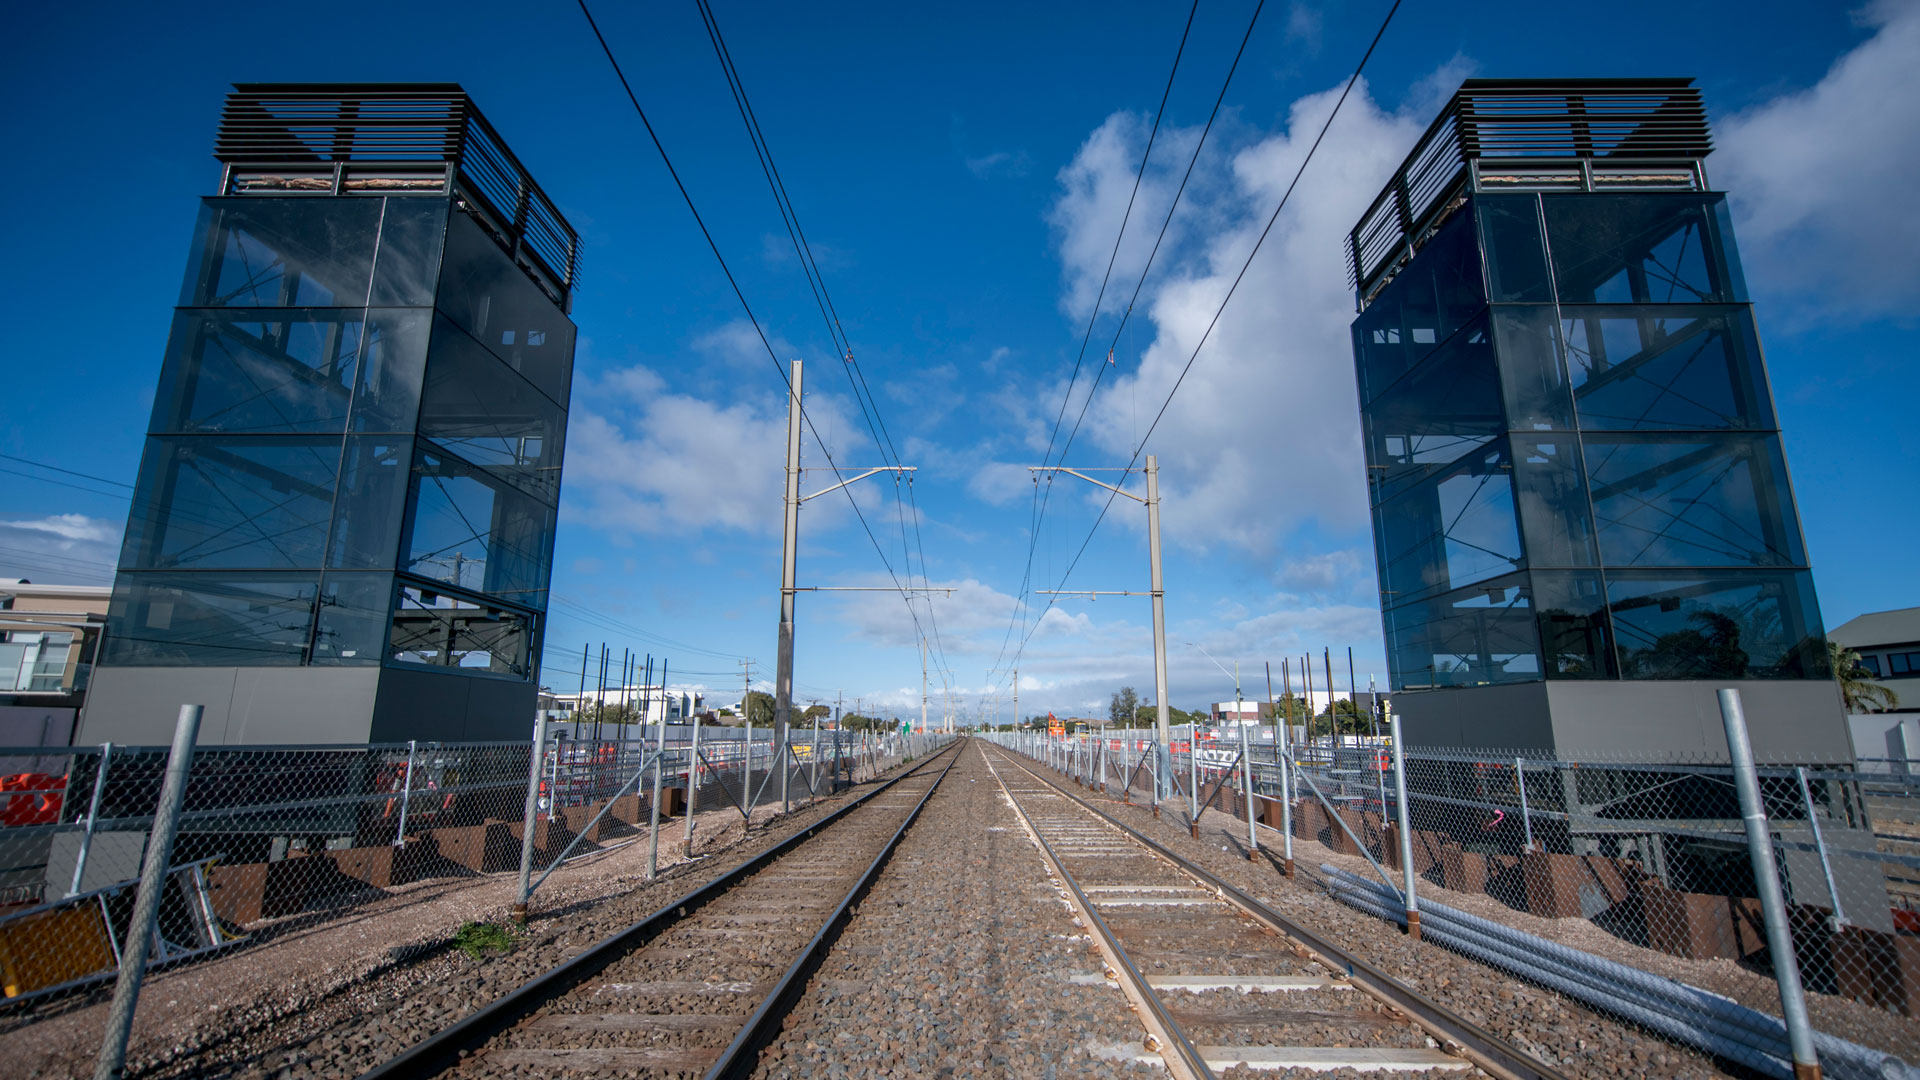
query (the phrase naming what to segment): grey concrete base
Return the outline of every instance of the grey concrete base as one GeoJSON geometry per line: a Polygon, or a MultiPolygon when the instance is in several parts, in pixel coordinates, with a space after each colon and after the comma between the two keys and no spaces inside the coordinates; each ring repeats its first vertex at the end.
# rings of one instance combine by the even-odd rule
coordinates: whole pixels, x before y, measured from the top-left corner
{"type": "Polygon", "coordinates": [[[1762,764],[1849,764],[1854,756],[1836,685],[1829,680],[1636,681],[1597,680],[1535,683],[1398,692],[1391,697],[1394,711],[1405,718],[1408,743],[1414,746],[1548,752],[1567,759],[1727,762],[1727,747],[1715,691],[1729,687],[1740,691],[1757,759],[1762,764]]]}

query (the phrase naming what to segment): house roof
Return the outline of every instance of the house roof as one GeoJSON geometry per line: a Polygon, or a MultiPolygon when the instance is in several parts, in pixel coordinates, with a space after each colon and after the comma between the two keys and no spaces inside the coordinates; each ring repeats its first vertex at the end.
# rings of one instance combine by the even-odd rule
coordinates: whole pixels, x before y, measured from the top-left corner
{"type": "Polygon", "coordinates": [[[1920,642],[1920,606],[1863,614],[1829,631],[1828,638],[1850,648],[1871,647],[1920,642]]]}

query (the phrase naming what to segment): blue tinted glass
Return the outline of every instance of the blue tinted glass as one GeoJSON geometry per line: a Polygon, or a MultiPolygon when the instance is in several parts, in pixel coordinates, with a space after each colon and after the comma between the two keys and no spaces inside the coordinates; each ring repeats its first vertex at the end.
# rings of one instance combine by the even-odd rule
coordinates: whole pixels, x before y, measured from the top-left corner
{"type": "Polygon", "coordinates": [[[430,312],[376,308],[368,312],[359,383],[355,393],[352,424],[354,431],[412,432],[417,423],[427,355],[430,312]]]}
{"type": "Polygon", "coordinates": [[[1550,302],[1554,299],[1540,220],[1538,196],[1528,195],[1478,195],[1472,200],[1486,257],[1489,298],[1494,302],[1550,302]]]}
{"type": "Polygon", "coordinates": [[[326,574],[320,587],[311,664],[332,666],[376,665],[381,662],[389,620],[390,605],[393,595],[393,578],[387,574],[347,573],[331,572],[326,574]]]}
{"type": "Polygon", "coordinates": [[[385,199],[369,304],[373,306],[409,306],[428,307],[433,306],[450,203],[447,199],[427,197],[392,197],[385,199]]]}
{"type": "Polygon", "coordinates": [[[1362,410],[1368,437],[1368,460],[1373,502],[1379,503],[1442,466],[1450,464],[1486,445],[1504,430],[1495,358],[1482,321],[1464,330],[1362,410]]]}
{"type": "Polygon", "coordinates": [[[1599,575],[1594,572],[1533,570],[1529,576],[1532,586],[1532,598],[1537,615],[1546,677],[1554,679],[1590,679],[1614,677],[1615,671],[1604,594],[1599,575]]]}
{"type": "Polygon", "coordinates": [[[440,592],[430,586],[402,581],[396,592],[389,648],[390,659],[397,663],[456,669],[466,674],[488,674],[523,679],[530,677],[529,647],[531,621],[525,614],[464,597],[440,592]]]}
{"type": "Polygon", "coordinates": [[[1446,222],[1352,324],[1363,402],[1382,392],[1401,374],[1465,326],[1486,306],[1470,214],[1457,214],[1446,222]]]}
{"type": "Polygon", "coordinates": [[[1612,625],[1617,638],[1622,676],[1631,679],[1830,678],[1821,623],[1807,571],[1742,571],[1687,572],[1609,571],[1607,589],[1612,625]]]}
{"type": "Polygon", "coordinates": [[[1583,567],[1597,565],[1592,519],[1578,441],[1572,434],[1551,438],[1517,432],[1510,438],[1513,449],[1514,484],[1529,566],[1583,567]]]}
{"type": "Polygon", "coordinates": [[[256,433],[318,433],[344,430],[362,337],[362,310],[198,310],[179,311],[174,321],[150,428],[153,432],[256,433]]]}
{"type": "Polygon", "coordinates": [[[544,609],[554,528],[554,510],[486,472],[424,446],[415,455],[413,496],[404,569],[421,577],[544,609]]]}
{"type": "Polygon", "coordinates": [[[1664,436],[1586,435],[1585,455],[1602,559],[1607,566],[1763,566],[1804,565],[1804,552],[1776,436],[1664,436]]]}
{"type": "Polygon", "coordinates": [[[1547,194],[1542,199],[1558,299],[1563,303],[1680,303],[1745,301],[1729,271],[1718,234],[1717,195],[1640,193],[1627,195],[1547,194]]]}
{"type": "Polygon", "coordinates": [[[470,216],[455,212],[448,223],[445,259],[436,301],[439,308],[473,337],[564,408],[569,399],[574,337],[574,325],[559,308],[470,216]]]}
{"type": "Polygon", "coordinates": [[[431,342],[418,431],[453,453],[550,502],[557,501],[564,437],[565,411],[446,319],[437,316],[431,342]]]}
{"type": "Polygon", "coordinates": [[[1384,621],[1393,687],[1399,690],[1536,681],[1543,678],[1537,632],[1525,574],[1514,574],[1427,600],[1387,608],[1384,621]]]}
{"type": "Polygon", "coordinates": [[[382,199],[237,197],[205,200],[198,235],[179,307],[362,307],[366,303],[382,199]]]}
{"type": "Polygon", "coordinates": [[[116,581],[104,646],[106,662],[117,665],[212,666],[300,665],[307,657],[316,591],[316,575],[199,573],[186,574],[122,573],[116,581]]]}
{"type": "Polygon", "coordinates": [[[1478,451],[1408,487],[1380,505],[1376,513],[1376,541],[1382,568],[1383,605],[1393,605],[1513,571],[1524,565],[1516,517],[1511,466],[1504,441],[1478,451]]]}
{"type": "Polygon", "coordinates": [[[1569,307],[1561,308],[1576,405],[1582,428],[1616,430],[1770,429],[1776,424],[1761,370],[1760,354],[1750,312],[1745,307],[1569,307]]]}
{"type": "Polygon", "coordinates": [[[144,455],[122,556],[122,567],[146,569],[199,568],[316,568],[321,565],[341,448],[339,437],[273,437],[261,438],[149,437],[144,455]]]}
{"type": "Polygon", "coordinates": [[[338,496],[335,504],[328,567],[355,569],[393,569],[397,558],[413,447],[412,437],[354,436],[347,438],[338,496]]]}
{"type": "Polygon", "coordinates": [[[1515,431],[1572,430],[1574,426],[1567,379],[1562,361],[1556,309],[1550,306],[1496,306],[1492,310],[1492,324],[1506,406],[1508,427],[1515,431]]]}

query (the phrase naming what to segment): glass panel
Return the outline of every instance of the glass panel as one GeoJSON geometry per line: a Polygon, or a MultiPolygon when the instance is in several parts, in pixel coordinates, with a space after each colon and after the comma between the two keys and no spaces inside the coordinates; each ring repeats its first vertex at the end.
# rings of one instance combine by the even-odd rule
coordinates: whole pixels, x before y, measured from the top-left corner
{"type": "Polygon", "coordinates": [[[1382,567],[1383,604],[1394,605],[1511,571],[1524,565],[1516,520],[1511,467],[1504,440],[1467,457],[1382,504],[1376,512],[1376,536],[1382,567]]]}
{"type": "Polygon", "coordinates": [[[457,668],[467,672],[489,672],[526,679],[531,673],[528,661],[529,618],[519,612],[480,604],[472,600],[438,593],[429,588],[401,583],[394,609],[389,657],[400,663],[457,668]]]}
{"type": "Polygon", "coordinates": [[[1775,425],[1774,415],[1761,372],[1760,353],[1750,311],[1742,307],[1683,308],[1647,307],[1568,307],[1562,309],[1575,400],[1582,428],[1622,430],[1772,429],[1775,425]]]}
{"type": "Polygon", "coordinates": [[[365,306],[382,201],[375,199],[242,197],[204,200],[197,238],[179,307],[360,307],[365,306]]]}
{"type": "Polygon", "coordinates": [[[1504,306],[1493,307],[1492,322],[1505,397],[1509,429],[1516,431],[1573,430],[1572,408],[1561,352],[1556,309],[1550,306],[1520,307],[1504,306]]]}
{"type": "Polygon", "coordinates": [[[1597,565],[1590,506],[1577,440],[1570,435],[1552,439],[1516,433],[1511,437],[1514,450],[1514,483],[1529,566],[1583,567],[1597,565]]]}
{"type": "Polygon", "coordinates": [[[279,311],[269,320],[256,311],[199,310],[178,312],[169,337],[168,352],[156,396],[150,430],[155,432],[292,433],[337,432],[343,430],[349,408],[362,334],[362,309],[279,311]]]}
{"type": "Polygon", "coordinates": [[[1537,196],[1532,195],[1478,195],[1473,200],[1486,259],[1490,299],[1494,302],[1527,302],[1550,303],[1554,298],[1548,270],[1537,196]]]}
{"type": "Polygon", "coordinates": [[[207,665],[299,665],[306,659],[317,583],[316,575],[123,573],[116,582],[104,646],[106,662],[118,665],[198,666],[207,665]]]}
{"type": "Polygon", "coordinates": [[[1878,656],[1866,655],[1860,655],[1859,664],[1872,676],[1876,678],[1883,676],[1878,656]]]}
{"type": "Polygon", "coordinates": [[[356,391],[352,426],[355,431],[413,432],[417,422],[426,361],[429,315],[426,311],[376,310],[368,312],[360,382],[356,391]]]}
{"type": "Polygon", "coordinates": [[[1558,299],[1564,303],[1659,303],[1742,302],[1747,299],[1728,267],[1718,228],[1720,195],[1638,193],[1625,195],[1551,194],[1542,197],[1558,299]]]}
{"type": "Polygon", "coordinates": [[[1370,401],[1439,344],[1448,340],[1486,306],[1470,215],[1457,213],[1420,251],[1353,324],[1362,401],[1370,401]]]}
{"type": "Polygon", "coordinates": [[[263,438],[149,437],[122,554],[122,567],[137,569],[208,568],[318,568],[322,561],[341,447],[339,437],[279,437],[263,438]]]}
{"type": "Polygon", "coordinates": [[[1761,566],[1804,565],[1804,555],[1776,436],[1700,436],[1685,438],[1590,434],[1584,439],[1591,494],[1603,564],[1610,566],[1761,566]]]}
{"type": "Polygon", "coordinates": [[[330,544],[329,567],[355,569],[393,569],[397,558],[411,461],[412,439],[375,436],[354,436],[347,438],[330,544]]]}
{"type": "Polygon", "coordinates": [[[1398,690],[1535,681],[1542,678],[1537,634],[1524,574],[1515,574],[1429,600],[1387,609],[1384,619],[1393,685],[1398,690]]]}
{"type": "Polygon", "coordinates": [[[465,213],[455,213],[448,224],[445,262],[437,298],[438,307],[461,327],[564,408],[569,399],[575,329],[569,319],[486,232],[465,213]]]}
{"type": "Polygon", "coordinates": [[[417,575],[544,609],[554,527],[554,510],[483,471],[424,445],[416,453],[413,502],[408,525],[409,540],[404,568],[417,575]]]}
{"type": "Polygon", "coordinates": [[[430,349],[419,426],[420,434],[548,502],[557,501],[564,436],[565,412],[447,320],[437,316],[430,349]]]}
{"type": "Polygon", "coordinates": [[[431,307],[434,300],[449,207],[447,199],[409,196],[385,198],[369,305],[431,307]]]}
{"type": "Polygon", "coordinates": [[[1544,572],[1536,570],[1530,573],[1546,676],[1553,679],[1590,679],[1614,677],[1614,660],[1605,608],[1605,597],[1599,575],[1594,572],[1544,572]]]}
{"type": "Polygon", "coordinates": [[[353,574],[327,573],[322,581],[311,664],[337,666],[379,664],[383,653],[393,594],[392,576],[385,574],[353,574]]]}
{"type": "Polygon", "coordinates": [[[1362,411],[1367,432],[1372,498],[1375,503],[1388,499],[1442,466],[1450,464],[1486,445],[1504,430],[1497,371],[1483,320],[1451,339],[1446,345],[1362,411]]]}
{"type": "Polygon", "coordinates": [[[1702,575],[1610,570],[1607,584],[1609,612],[1618,641],[1621,672],[1628,679],[1825,678],[1832,676],[1809,572],[1725,571],[1702,575]]]}

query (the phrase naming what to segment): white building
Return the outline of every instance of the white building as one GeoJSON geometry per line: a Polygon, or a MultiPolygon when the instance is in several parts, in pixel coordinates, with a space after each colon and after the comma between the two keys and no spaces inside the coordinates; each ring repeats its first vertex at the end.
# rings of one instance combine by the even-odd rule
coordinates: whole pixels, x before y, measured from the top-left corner
{"type": "Polygon", "coordinates": [[[623,686],[589,690],[583,694],[542,693],[541,704],[550,721],[573,721],[584,707],[589,723],[596,704],[604,703],[608,711],[629,706],[641,714],[635,718],[649,724],[685,722],[696,712],[705,711],[704,689],[692,687],[674,688],[656,684],[623,686]]]}

